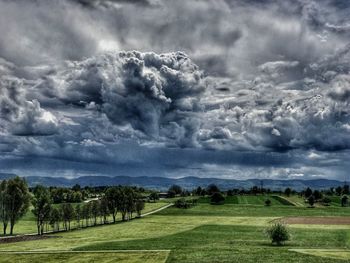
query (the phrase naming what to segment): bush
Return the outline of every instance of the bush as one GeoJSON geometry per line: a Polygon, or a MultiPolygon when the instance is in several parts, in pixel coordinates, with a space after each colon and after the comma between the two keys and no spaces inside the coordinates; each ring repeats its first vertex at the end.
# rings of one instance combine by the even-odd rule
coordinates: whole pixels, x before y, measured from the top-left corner
{"type": "Polygon", "coordinates": [[[329,206],[331,202],[331,199],[327,197],[324,197],[322,200],[323,205],[325,206],[329,206]]]}
{"type": "Polygon", "coordinates": [[[265,206],[271,206],[271,200],[270,199],[266,199],[265,202],[265,206]]]}
{"type": "Polygon", "coordinates": [[[341,206],[343,207],[347,206],[348,202],[348,198],[345,194],[341,199],[341,206]]]}
{"type": "Polygon", "coordinates": [[[175,203],[175,207],[180,208],[181,208],[185,209],[190,208],[195,205],[197,204],[197,199],[188,199],[186,200],[185,198],[182,198],[178,199],[175,203]]]}
{"type": "Polygon", "coordinates": [[[315,200],[314,196],[311,195],[308,199],[309,207],[313,208],[314,206],[315,200]]]}
{"type": "Polygon", "coordinates": [[[289,240],[290,239],[290,235],[287,228],[283,223],[279,222],[278,222],[273,225],[269,227],[266,231],[266,233],[271,240],[273,245],[274,244],[275,244],[279,246],[284,244],[284,242],[289,240]]]}
{"type": "Polygon", "coordinates": [[[225,198],[220,192],[216,192],[212,194],[211,199],[211,204],[223,204],[225,200],[225,198]]]}

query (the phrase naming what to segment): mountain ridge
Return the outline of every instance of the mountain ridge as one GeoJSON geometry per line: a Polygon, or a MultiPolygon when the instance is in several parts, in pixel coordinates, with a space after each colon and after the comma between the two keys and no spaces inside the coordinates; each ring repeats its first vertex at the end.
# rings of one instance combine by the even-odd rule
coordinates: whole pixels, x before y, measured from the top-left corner
{"type": "MultiPolygon", "coordinates": [[[[301,190],[309,187],[315,189],[326,189],[343,185],[345,183],[337,180],[321,179],[310,179],[306,180],[302,179],[243,179],[245,180],[235,179],[205,178],[191,176],[187,177],[177,178],[152,177],[144,176],[135,177],[127,176],[117,176],[113,177],[105,176],[90,176],[81,176],[76,178],[29,176],[25,177],[29,185],[32,187],[39,184],[46,186],[69,187],[79,183],[82,187],[89,186],[101,186],[124,185],[129,185],[162,191],[168,189],[171,185],[176,184],[188,190],[198,187],[198,186],[205,187],[211,184],[216,184],[220,189],[224,190],[236,188],[240,189],[243,188],[248,189],[254,186],[261,186],[261,182],[265,188],[269,188],[273,190],[281,190],[287,187],[297,190],[301,190]]],[[[15,174],[4,173],[0,173],[0,180],[8,179],[15,176],[15,174]]]]}

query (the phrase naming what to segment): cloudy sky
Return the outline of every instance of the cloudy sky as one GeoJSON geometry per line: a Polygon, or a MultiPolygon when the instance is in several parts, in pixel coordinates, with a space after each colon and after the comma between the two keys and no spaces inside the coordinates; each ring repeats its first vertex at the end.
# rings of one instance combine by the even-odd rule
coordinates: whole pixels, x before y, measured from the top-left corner
{"type": "Polygon", "coordinates": [[[0,0],[0,171],[28,175],[58,176],[101,175],[159,176],[172,177],[194,176],[243,179],[248,178],[324,178],[349,180],[350,154],[350,4],[348,0],[77,0],[0,0]]]}

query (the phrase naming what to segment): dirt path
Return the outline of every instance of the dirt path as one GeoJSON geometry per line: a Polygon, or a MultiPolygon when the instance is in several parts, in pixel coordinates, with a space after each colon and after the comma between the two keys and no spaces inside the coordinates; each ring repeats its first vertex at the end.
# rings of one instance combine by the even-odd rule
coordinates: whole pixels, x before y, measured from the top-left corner
{"type": "Polygon", "coordinates": [[[141,215],[141,217],[144,217],[158,212],[165,209],[170,207],[174,205],[172,203],[167,205],[152,211],[146,213],[141,215]]]}

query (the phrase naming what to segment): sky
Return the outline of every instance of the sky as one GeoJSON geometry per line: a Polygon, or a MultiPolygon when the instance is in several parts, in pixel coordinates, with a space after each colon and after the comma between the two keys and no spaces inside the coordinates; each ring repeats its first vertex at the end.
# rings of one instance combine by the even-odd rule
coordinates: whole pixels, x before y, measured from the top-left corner
{"type": "Polygon", "coordinates": [[[26,175],[75,177],[84,175],[181,177],[188,176],[242,179],[255,178],[286,179],[304,179],[321,178],[350,180],[350,20],[350,2],[345,0],[82,0],[0,0],[0,172],[26,175]]]}

